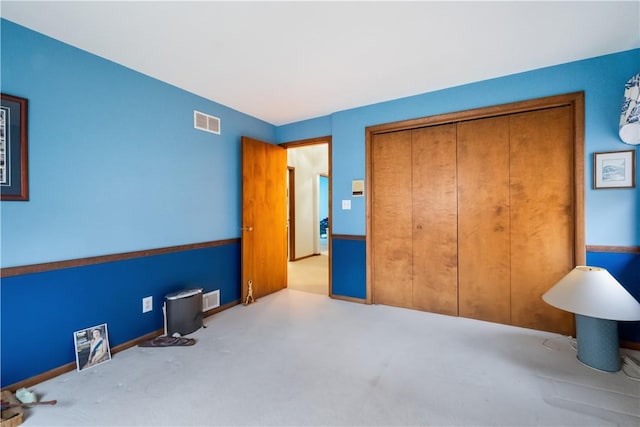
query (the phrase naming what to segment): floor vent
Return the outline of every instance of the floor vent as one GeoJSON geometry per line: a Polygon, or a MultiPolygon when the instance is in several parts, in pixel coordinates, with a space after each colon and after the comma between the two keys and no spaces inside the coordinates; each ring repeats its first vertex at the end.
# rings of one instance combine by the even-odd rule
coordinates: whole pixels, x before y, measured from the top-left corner
{"type": "Polygon", "coordinates": [[[207,311],[211,309],[216,308],[220,306],[220,290],[217,290],[203,294],[203,311],[207,311]]]}
{"type": "Polygon", "coordinates": [[[221,126],[220,119],[217,117],[213,116],[194,110],[194,128],[220,135],[221,131],[220,130],[221,126]]]}

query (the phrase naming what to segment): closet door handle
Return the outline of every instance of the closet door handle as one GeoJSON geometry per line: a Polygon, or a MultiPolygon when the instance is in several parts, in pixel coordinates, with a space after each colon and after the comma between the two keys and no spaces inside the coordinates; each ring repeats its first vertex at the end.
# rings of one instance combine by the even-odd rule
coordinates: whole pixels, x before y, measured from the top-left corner
{"type": "Polygon", "coordinates": [[[251,226],[247,227],[241,227],[241,231],[253,231],[253,227],[251,226]]]}

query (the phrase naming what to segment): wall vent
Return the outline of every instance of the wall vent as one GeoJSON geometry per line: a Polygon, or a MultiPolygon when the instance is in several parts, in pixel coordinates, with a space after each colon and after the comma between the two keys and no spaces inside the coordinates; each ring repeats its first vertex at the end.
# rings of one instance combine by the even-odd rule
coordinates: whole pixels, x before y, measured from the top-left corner
{"type": "Polygon", "coordinates": [[[198,129],[220,135],[221,131],[221,123],[218,117],[213,116],[194,110],[194,128],[198,129]]]}
{"type": "Polygon", "coordinates": [[[217,290],[203,294],[203,311],[207,311],[220,306],[220,290],[217,290]]]}

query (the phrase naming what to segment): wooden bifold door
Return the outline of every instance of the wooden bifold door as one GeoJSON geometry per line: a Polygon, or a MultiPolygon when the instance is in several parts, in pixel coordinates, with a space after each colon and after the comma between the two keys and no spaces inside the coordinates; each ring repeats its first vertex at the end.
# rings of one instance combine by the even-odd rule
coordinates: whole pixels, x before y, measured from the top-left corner
{"type": "Polygon", "coordinates": [[[368,144],[371,187],[370,192],[370,267],[372,302],[567,334],[574,333],[573,315],[545,304],[540,296],[576,264],[576,228],[575,105],[569,104],[395,131],[372,133],[368,144]]]}

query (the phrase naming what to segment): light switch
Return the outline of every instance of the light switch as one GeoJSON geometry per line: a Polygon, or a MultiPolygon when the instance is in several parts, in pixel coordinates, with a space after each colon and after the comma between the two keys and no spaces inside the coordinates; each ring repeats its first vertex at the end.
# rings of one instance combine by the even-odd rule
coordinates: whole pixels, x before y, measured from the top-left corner
{"type": "Polygon", "coordinates": [[[342,209],[345,210],[350,210],[351,208],[351,200],[342,200],[342,209]]]}

